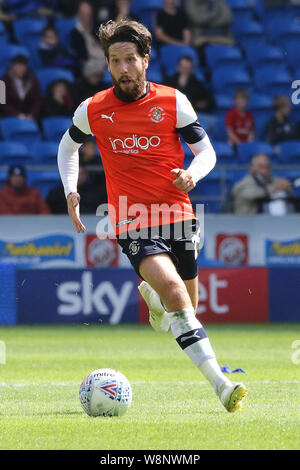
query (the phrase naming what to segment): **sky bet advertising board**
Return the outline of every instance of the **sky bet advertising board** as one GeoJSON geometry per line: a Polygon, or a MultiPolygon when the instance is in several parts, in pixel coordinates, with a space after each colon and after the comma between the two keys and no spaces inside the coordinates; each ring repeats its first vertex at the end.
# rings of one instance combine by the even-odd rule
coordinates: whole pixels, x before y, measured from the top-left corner
{"type": "Polygon", "coordinates": [[[120,323],[131,323],[138,322],[138,311],[137,306],[138,302],[137,277],[134,271],[126,269],[118,270],[118,276],[114,267],[99,270],[65,269],[41,270],[16,270],[16,278],[18,305],[17,303],[18,321],[22,323],[107,323],[112,325],[120,323]]]}

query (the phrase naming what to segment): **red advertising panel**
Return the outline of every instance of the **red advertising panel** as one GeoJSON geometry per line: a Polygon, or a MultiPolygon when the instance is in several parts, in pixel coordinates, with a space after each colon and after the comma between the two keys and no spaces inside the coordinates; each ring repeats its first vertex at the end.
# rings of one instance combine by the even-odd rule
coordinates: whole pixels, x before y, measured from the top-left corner
{"type": "MultiPolygon", "coordinates": [[[[268,301],[267,268],[244,268],[201,268],[199,271],[199,302],[197,314],[200,321],[204,323],[251,323],[268,322],[268,301]]],[[[140,322],[148,322],[148,309],[143,299],[139,295],[140,322]]]]}
{"type": "Polygon", "coordinates": [[[119,253],[117,241],[116,239],[104,238],[106,239],[98,239],[97,235],[91,234],[87,234],[85,241],[85,257],[86,265],[95,267],[104,266],[118,266],[119,258],[119,253]]]}

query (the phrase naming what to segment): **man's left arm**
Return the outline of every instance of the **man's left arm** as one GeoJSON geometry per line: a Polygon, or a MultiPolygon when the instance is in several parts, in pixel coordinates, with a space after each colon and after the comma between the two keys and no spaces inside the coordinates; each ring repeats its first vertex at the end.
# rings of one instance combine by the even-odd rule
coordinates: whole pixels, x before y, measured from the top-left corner
{"type": "Polygon", "coordinates": [[[177,168],[170,171],[176,178],[173,182],[174,185],[184,192],[188,192],[196,186],[197,182],[204,178],[214,167],[216,163],[216,155],[209,138],[202,126],[198,123],[196,114],[189,100],[180,92],[176,89],[177,113],[177,124],[176,128],[192,151],[194,155],[194,157],[189,167],[185,170],[177,168]]]}

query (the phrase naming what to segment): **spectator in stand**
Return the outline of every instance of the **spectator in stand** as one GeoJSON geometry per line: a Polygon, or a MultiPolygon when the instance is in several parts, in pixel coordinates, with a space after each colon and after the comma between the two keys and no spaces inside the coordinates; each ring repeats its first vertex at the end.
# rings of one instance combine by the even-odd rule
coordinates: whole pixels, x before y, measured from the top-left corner
{"type": "Polygon", "coordinates": [[[158,10],[156,19],[155,34],[156,39],[160,45],[166,44],[177,45],[189,45],[191,41],[191,36],[188,19],[184,11],[178,8],[178,0],[164,0],[164,9],[158,10]]]}
{"type": "Polygon", "coordinates": [[[9,169],[8,174],[8,178],[2,189],[0,191],[0,215],[15,215],[38,214],[49,214],[50,212],[48,206],[41,196],[38,190],[35,188],[28,186],[26,182],[26,173],[25,168],[21,165],[12,165],[9,169]]]}
{"type": "Polygon", "coordinates": [[[93,95],[103,90],[107,87],[103,80],[104,69],[102,64],[98,61],[94,59],[90,59],[84,66],[83,71],[83,76],[77,79],[74,88],[76,91],[76,108],[83,101],[93,95]]]}
{"type": "Polygon", "coordinates": [[[2,22],[6,29],[9,37],[10,42],[12,42],[16,39],[14,37],[13,24],[17,17],[16,15],[10,12],[6,4],[6,0],[0,0],[0,21],[2,22]]]}
{"type": "Polygon", "coordinates": [[[101,163],[99,154],[97,154],[97,149],[95,141],[93,138],[91,138],[88,140],[80,147],[79,152],[79,157],[80,165],[84,167],[88,166],[92,166],[99,165],[101,163]]]}
{"type": "Polygon", "coordinates": [[[21,55],[17,55],[12,61],[11,66],[2,78],[6,87],[6,104],[3,104],[0,109],[5,117],[19,117],[25,119],[37,119],[40,113],[42,102],[42,97],[39,84],[37,79],[33,72],[29,69],[27,58],[21,55]]]}
{"type": "Polygon", "coordinates": [[[243,142],[249,142],[254,140],[255,136],[255,127],[254,120],[253,116],[251,112],[247,111],[248,101],[248,94],[247,90],[241,89],[236,91],[234,97],[234,101],[235,107],[227,112],[225,120],[227,133],[230,144],[234,146],[243,142]]]}
{"type": "Polygon", "coordinates": [[[286,140],[299,139],[299,137],[296,124],[291,121],[290,117],[291,110],[291,106],[290,99],[285,96],[278,96],[274,98],[273,105],[275,111],[273,117],[271,117],[266,126],[265,139],[273,145],[274,145],[286,140]]]}
{"type": "Polygon", "coordinates": [[[75,108],[69,84],[66,80],[59,79],[49,85],[47,93],[45,99],[42,113],[43,117],[60,116],[72,116],[75,108]]]}
{"type": "Polygon", "coordinates": [[[206,113],[211,111],[215,106],[215,101],[211,92],[207,89],[202,81],[198,80],[194,72],[194,63],[192,58],[188,56],[183,56],[179,59],[178,66],[178,73],[168,79],[166,84],[179,90],[186,95],[191,102],[193,106],[197,111],[206,113]]]}
{"type": "Polygon", "coordinates": [[[43,66],[48,67],[55,67],[76,68],[75,60],[65,47],[60,43],[58,33],[54,26],[48,25],[50,26],[45,27],[42,34],[42,39],[39,46],[39,55],[43,66]]]}
{"type": "Polygon", "coordinates": [[[115,3],[115,7],[112,11],[111,15],[111,19],[115,21],[119,21],[126,18],[127,19],[135,21],[139,21],[137,17],[134,15],[130,13],[132,2],[132,0],[116,0],[115,3]]]}
{"type": "MultiPolygon", "coordinates": [[[[80,192],[80,210],[81,214],[95,214],[98,206],[106,201],[101,198],[102,193],[101,189],[96,184],[91,182],[86,168],[80,165],[79,170],[78,185],[78,189],[80,192]]],[[[53,214],[67,214],[67,205],[63,187],[62,184],[56,188],[52,189],[47,196],[46,200],[53,214]]]]}
{"type": "Polygon", "coordinates": [[[97,192],[101,197],[101,201],[107,201],[106,190],[106,184],[104,171],[101,162],[100,156],[97,150],[96,144],[94,138],[90,138],[89,140],[84,143],[81,147],[79,151],[79,159],[80,165],[87,168],[89,173],[90,180],[95,183],[96,183],[98,187],[97,192]],[[95,167],[94,171],[91,167],[95,167]]]}
{"type": "Polygon", "coordinates": [[[268,156],[263,154],[258,154],[252,158],[251,162],[250,173],[237,183],[236,183],[231,191],[231,195],[233,203],[233,211],[237,214],[246,214],[267,213],[274,215],[282,215],[294,211],[294,205],[287,199],[292,196],[292,187],[290,181],[284,178],[273,178],[272,173],[271,164],[268,156]]]}
{"type": "Polygon", "coordinates": [[[228,5],[225,0],[185,0],[185,8],[191,28],[193,44],[197,47],[207,44],[219,44],[232,45],[234,42],[230,27],[233,20],[233,15],[228,5]]]}
{"type": "Polygon", "coordinates": [[[78,61],[82,66],[90,59],[95,59],[99,61],[99,63],[105,66],[105,56],[96,35],[96,26],[94,20],[93,8],[90,3],[86,1],[83,1],[79,3],[77,14],[78,23],[71,32],[70,37],[71,45],[74,53],[78,61]]]}

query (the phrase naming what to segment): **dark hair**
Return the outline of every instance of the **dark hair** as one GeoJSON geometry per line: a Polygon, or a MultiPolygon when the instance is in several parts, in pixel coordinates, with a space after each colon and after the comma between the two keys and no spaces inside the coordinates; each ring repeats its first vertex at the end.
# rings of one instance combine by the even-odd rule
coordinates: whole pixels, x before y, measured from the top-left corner
{"type": "Polygon", "coordinates": [[[53,31],[57,34],[55,35],[58,35],[58,31],[55,26],[51,25],[47,25],[42,31],[42,35],[43,35],[48,31],[53,31]]]}
{"type": "Polygon", "coordinates": [[[289,98],[286,96],[275,96],[273,100],[273,106],[276,111],[280,109],[281,107],[290,102],[289,98]]]}
{"type": "Polygon", "coordinates": [[[11,62],[12,65],[17,64],[21,64],[28,65],[28,58],[25,56],[21,54],[19,54],[14,57],[13,58],[11,62]]]}
{"type": "Polygon", "coordinates": [[[237,89],[234,94],[234,98],[238,97],[242,97],[246,99],[249,99],[249,95],[247,89],[237,89]]]}
{"type": "Polygon", "coordinates": [[[152,35],[148,29],[142,24],[135,21],[125,19],[117,22],[111,20],[100,26],[98,35],[106,57],[109,58],[109,48],[113,43],[120,42],[131,42],[136,44],[139,54],[144,58],[148,53],[150,57],[151,49],[152,35]]]}
{"type": "Polygon", "coordinates": [[[185,60],[189,62],[194,64],[194,61],[192,57],[187,55],[184,55],[180,56],[178,60],[178,64],[182,61],[180,60],[185,60]]]}

